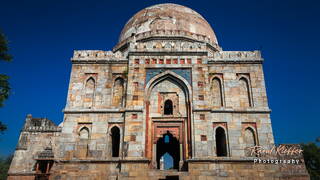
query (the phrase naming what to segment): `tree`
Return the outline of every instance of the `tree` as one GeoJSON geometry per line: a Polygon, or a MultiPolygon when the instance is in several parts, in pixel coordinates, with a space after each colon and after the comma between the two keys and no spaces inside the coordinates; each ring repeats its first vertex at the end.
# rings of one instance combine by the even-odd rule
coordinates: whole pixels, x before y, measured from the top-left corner
{"type": "Polygon", "coordinates": [[[6,158],[0,157],[0,180],[4,180],[7,179],[7,173],[9,169],[13,156],[14,155],[10,155],[6,158]]]}
{"type": "MultiPolygon", "coordinates": [[[[10,85],[8,81],[9,77],[7,75],[1,74],[0,75],[0,107],[2,107],[4,106],[4,102],[9,96],[10,89],[10,85]]],[[[7,62],[12,60],[12,56],[8,53],[8,42],[4,35],[0,30],[0,61],[7,61],[7,62]]],[[[6,130],[7,128],[5,124],[3,124],[0,120],[0,132],[2,132],[6,130]]]]}
{"type": "Polygon", "coordinates": [[[312,180],[316,180],[320,179],[320,147],[319,147],[314,143],[310,143],[306,144],[302,144],[303,154],[306,167],[310,175],[310,179],[312,180]]]}

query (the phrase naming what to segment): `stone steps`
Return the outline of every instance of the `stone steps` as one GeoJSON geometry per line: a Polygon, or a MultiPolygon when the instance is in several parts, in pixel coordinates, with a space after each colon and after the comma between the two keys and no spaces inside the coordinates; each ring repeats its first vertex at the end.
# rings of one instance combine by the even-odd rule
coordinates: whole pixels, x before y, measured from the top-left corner
{"type": "Polygon", "coordinates": [[[189,176],[189,174],[188,172],[173,170],[149,170],[144,172],[140,171],[135,171],[127,173],[120,173],[119,175],[119,179],[129,180],[138,179],[159,180],[171,179],[175,180],[175,178],[178,179],[183,179],[183,177],[185,177],[189,176]],[[180,178],[177,178],[178,177],[180,178]]]}

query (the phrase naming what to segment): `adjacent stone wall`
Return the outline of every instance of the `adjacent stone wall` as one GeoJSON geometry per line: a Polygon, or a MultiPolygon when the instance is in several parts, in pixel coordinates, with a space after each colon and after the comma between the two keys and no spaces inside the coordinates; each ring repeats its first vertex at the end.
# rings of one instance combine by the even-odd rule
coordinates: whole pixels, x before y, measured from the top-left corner
{"type": "Polygon", "coordinates": [[[56,138],[59,137],[60,131],[61,133],[61,128],[57,126],[51,121],[45,118],[33,118],[30,114],[26,118],[25,124],[21,132],[17,146],[15,151],[14,156],[9,169],[8,174],[9,175],[8,179],[20,179],[18,178],[29,179],[34,178],[36,171],[36,159],[38,159],[41,152],[45,151],[46,148],[50,147],[56,148],[54,143],[56,138]]]}

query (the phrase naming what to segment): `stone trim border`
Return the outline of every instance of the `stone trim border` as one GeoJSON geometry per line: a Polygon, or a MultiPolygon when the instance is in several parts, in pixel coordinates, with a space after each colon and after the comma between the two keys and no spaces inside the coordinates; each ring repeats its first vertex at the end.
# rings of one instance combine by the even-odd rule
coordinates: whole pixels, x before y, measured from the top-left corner
{"type": "Polygon", "coordinates": [[[212,113],[256,113],[267,114],[271,113],[271,112],[270,108],[269,110],[235,110],[219,109],[216,110],[212,109],[193,109],[193,112],[204,112],[208,111],[212,113]]]}
{"type": "Polygon", "coordinates": [[[191,163],[194,162],[254,162],[254,159],[240,159],[228,158],[224,158],[222,159],[191,159],[185,160],[189,163],[190,161],[191,163]]]}
{"type": "Polygon", "coordinates": [[[163,56],[167,56],[165,55],[174,56],[207,56],[208,52],[209,51],[132,51],[127,54],[130,56],[163,56]]]}
{"type": "Polygon", "coordinates": [[[77,59],[71,59],[72,64],[128,64],[128,60],[127,59],[125,60],[110,60],[106,59],[102,60],[94,59],[95,58],[91,59],[87,59],[83,60],[77,59]]]}
{"type": "Polygon", "coordinates": [[[74,113],[72,114],[81,113],[116,113],[133,112],[143,112],[143,110],[141,109],[65,109],[62,111],[66,114],[70,114],[74,113]]]}
{"type": "MultiPolygon", "coordinates": [[[[78,113],[115,113],[134,112],[143,112],[143,109],[94,109],[96,110],[90,109],[72,109],[74,110],[68,109],[66,109],[62,111],[67,114],[78,113]]],[[[271,109],[267,110],[237,110],[219,109],[194,109],[191,111],[196,112],[204,112],[208,111],[212,113],[271,113],[271,109]]]]}
{"type": "Polygon", "coordinates": [[[243,60],[239,59],[235,60],[223,59],[225,60],[208,60],[208,64],[263,64],[263,60],[243,60]]]}
{"type": "Polygon", "coordinates": [[[119,162],[124,163],[149,163],[152,161],[148,159],[118,159],[101,160],[95,159],[97,160],[55,160],[56,163],[121,163],[119,162]]]}
{"type": "MultiPolygon", "coordinates": [[[[8,173],[8,177],[11,176],[34,176],[38,174],[36,173],[8,173]]],[[[46,173],[49,174],[51,173],[46,173]]]]}

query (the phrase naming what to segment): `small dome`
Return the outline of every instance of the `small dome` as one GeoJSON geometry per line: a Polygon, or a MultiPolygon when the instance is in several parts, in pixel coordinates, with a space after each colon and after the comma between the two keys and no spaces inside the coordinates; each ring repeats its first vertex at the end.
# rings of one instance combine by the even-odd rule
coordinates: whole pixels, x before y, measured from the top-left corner
{"type": "Polygon", "coordinates": [[[137,13],[127,22],[122,31],[119,39],[119,43],[134,35],[150,31],[159,30],[184,31],[189,33],[201,35],[209,38],[211,42],[218,44],[215,34],[209,23],[198,13],[191,9],[187,7],[180,5],[168,3],[164,4],[160,4],[149,7],[142,10],[137,13]]]}

